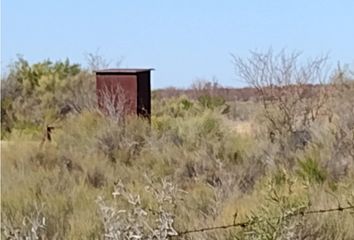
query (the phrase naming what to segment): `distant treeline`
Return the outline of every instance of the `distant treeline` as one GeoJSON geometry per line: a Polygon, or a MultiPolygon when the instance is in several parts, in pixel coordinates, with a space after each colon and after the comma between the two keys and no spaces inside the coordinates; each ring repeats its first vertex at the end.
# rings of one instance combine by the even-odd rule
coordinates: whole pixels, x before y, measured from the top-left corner
{"type": "MultiPolygon", "coordinates": [[[[222,97],[227,101],[232,101],[236,100],[241,101],[259,101],[262,95],[261,95],[260,89],[252,87],[236,88],[224,87],[219,85],[211,84],[206,83],[205,87],[199,88],[192,87],[184,89],[180,88],[170,87],[153,91],[153,96],[157,98],[170,98],[179,96],[184,95],[190,98],[195,99],[203,95],[208,95],[222,97]]],[[[300,87],[305,88],[306,92],[306,97],[313,96],[317,89],[323,87],[323,85],[307,84],[300,87]]],[[[287,86],[287,88],[297,88],[300,86],[287,86]]],[[[267,91],[271,91],[271,87],[267,87],[267,91]]],[[[330,88],[330,84],[326,86],[330,88]]],[[[272,88],[280,88],[275,86],[272,88]]]]}

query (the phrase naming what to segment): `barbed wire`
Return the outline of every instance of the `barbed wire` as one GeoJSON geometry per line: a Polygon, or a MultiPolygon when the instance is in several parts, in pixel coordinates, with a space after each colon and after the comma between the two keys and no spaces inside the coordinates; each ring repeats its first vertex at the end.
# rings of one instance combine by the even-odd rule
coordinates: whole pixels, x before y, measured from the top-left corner
{"type": "MultiPolygon", "coordinates": [[[[201,228],[197,229],[187,230],[180,232],[179,231],[177,236],[189,235],[188,234],[205,232],[223,229],[227,229],[240,227],[241,228],[245,228],[254,224],[261,221],[251,220],[246,221],[242,222],[235,222],[235,216],[234,218],[234,223],[226,225],[222,225],[218,226],[201,228]]],[[[351,205],[343,207],[341,206],[336,207],[338,208],[333,208],[314,210],[302,211],[304,210],[297,211],[293,213],[286,216],[287,217],[303,216],[307,215],[318,214],[336,212],[341,212],[346,211],[352,209],[354,209],[354,205],[351,205]]]]}

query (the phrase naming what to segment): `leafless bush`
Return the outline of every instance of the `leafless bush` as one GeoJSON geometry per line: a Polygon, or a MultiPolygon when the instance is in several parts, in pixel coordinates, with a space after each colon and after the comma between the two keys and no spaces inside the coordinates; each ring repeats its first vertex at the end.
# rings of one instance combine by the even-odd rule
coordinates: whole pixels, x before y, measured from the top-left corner
{"type": "Polygon", "coordinates": [[[153,196],[158,206],[156,210],[146,208],[142,205],[140,195],[129,192],[122,183],[120,180],[115,187],[115,191],[112,193],[114,198],[119,198],[125,201],[128,205],[127,209],[119,209],[113,205],[107,204],[101,197],[97,201],[102,218],[104,227],[104,239],[160,239],[158,240],[168,239],[172,236],[177,236],[177,231],[173,228],[174,219],[174,215],[166,205],[173,205],[178,189],[172,184],[163,180],[160,188],[154,188],[153,185],[146,187],[146,191],[150,192],[153,196]]]}
{"type": "Polygon", "coordinates": [[[300,59],[301,54],[297,52],[287,54],[284,50],[279,53],[275,53],[271,50],[265,53],[251,52],[251,56],[245,60],[239,57],[233,56],[235,68],[238,76],[251,86],[257,89],[261,97],[264,111],[264,116],[270,125],[270,129],[275,133],[281,135],[285,133],[291,133],[297,130],[305,128],[318,118],[328,98],[328,89],[325,85],[327,81],[326,74],[326,65],[327,57],[319,57],[309,61],[305,64],[301,64],[300,59]]]}
{"type": "Polygon", "coordinates": [[[111,87],[105,86],[104,89],[98,92],[99,98],[99,103],[98,101],[99,107],[103,113],[107,115],[113,119],[117,122],[119,122],[123,121],[126,115],[131,111],[132,107],[132,103],[128,96],[126,94],[124,90],[119,86],[111,87]]]}
{"type": "Polygon", "coordinates": [[[328,101],[331,89],[327,84],[328,80],[326,72],[326,65],[327,57],[318,57],[303,63],[299,52],[293,52],[289,54],[283,50],[275,54],[271,49],[264,53],[251,52],[251,56],[245,60],[233,55],[236,72],[239,77],[251,86],[255,88],[260,96],[263,107],[263,112],[262,117],[264,118],[270,141],[279,143],[281,147],[281,151],[287,154],[285,149],[293,149],[302,148],[311,140],[309,132],[310,126],[317,120],[321,119],[325,115],[329,113],[326,109],[326,104],[328,101]]]}
{"type": "Polygon", "coordinates": [[[23,219],[22,226],[16,226],[7,219],[2,218],[1,229],[4,237],[9,240],[20,240],[24,239],[29,240],[34,240],[41,239],[45,238],[46,223],[46,219],[43,214],[44,205],[39,206],[35,205],[34,211],[28,216],[23,219]]]}
{"type": "MultiPolygon", "coordinates": [[[[112,60],[107,60],[105,57],[101,55],[99,49],[98,49],[93,53],[89,53],[85,54],[89,70],[94,71],[107,68],[111,66],[112,64],[112,60]]],[[[122,57],[115,62],[115,67],[119,67],[121,64],[123,60],[122,57]]]]}

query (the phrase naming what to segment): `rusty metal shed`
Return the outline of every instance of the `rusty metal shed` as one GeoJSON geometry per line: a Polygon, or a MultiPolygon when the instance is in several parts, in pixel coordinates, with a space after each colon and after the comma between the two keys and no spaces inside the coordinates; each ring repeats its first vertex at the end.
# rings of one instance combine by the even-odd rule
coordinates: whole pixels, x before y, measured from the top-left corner
{"type": "Polygon", "coordinates": [[[122,107],[122,103],[125,110],[123,114],[134,114],[145,117],[150,119],[151,111],[151,82],[150,78],[152,69],[132,69],[122,68],[120,69],[105,69],[96,71],[96,90],[99,107],[107,112],[105,106],[105,99],[107,96],[114,101],[114,108],[122,107]],[[124,94],[124,102],[120,100],[124,94]]]}

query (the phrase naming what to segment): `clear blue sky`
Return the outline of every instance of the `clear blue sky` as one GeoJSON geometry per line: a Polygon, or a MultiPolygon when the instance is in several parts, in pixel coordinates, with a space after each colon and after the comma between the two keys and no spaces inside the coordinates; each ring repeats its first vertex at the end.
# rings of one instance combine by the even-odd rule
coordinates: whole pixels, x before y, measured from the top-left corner
{"type": "Polygon", "coordinates": [[[221,84],[229,86],[241,86],[234,74],[230,53],[247,56],[247,51],[257,49],[262,50],[272,47],[276,49],[286,48],[290,50],[302,50],[307,57],[328,53],[334,66],[338,61],[353,65],[354,61],[354,0],[267,0],[226,0],[222,1],[212,0],[139,0],[110,0],[21,0],[2,0],[1,13],[1,56],[2,68],[16,59],[16,55],[21,53],[30,63],[47,59],[56,60],[68,57],[71,61],[86,65],[85,53],[92,53],[99,49],[99,53],[109,60],[116,61],[123,57],[122,67],[151,67],[157,69],[153,74],[153,88],[170,86],[187,87],[197,78],[216,78],[221,84]]]}

